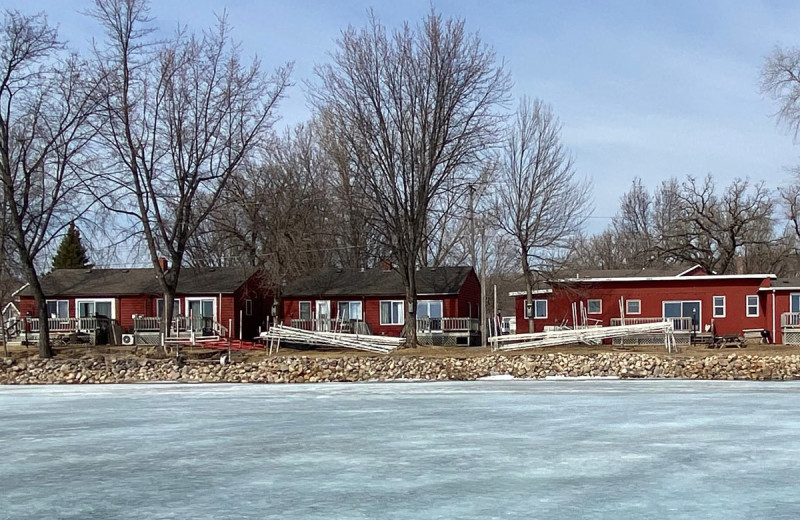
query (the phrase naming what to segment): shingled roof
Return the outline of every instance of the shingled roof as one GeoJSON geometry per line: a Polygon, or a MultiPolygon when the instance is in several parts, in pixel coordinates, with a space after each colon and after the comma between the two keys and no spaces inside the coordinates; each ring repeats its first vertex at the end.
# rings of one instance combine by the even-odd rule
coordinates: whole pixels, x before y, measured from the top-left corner
{"type": "MultiPolygon", "coordinates": [[[[130,269],[57,269],[42,277],[41,282],[45,296],[113,296],[147,294],[158,294],[162,291],[153,268],[132,268],[130,269]]],[[[231,294],[255,273],[255,268],[231,267],[218,267],[214,268],[182,268],[177,289],[178,294],[214,294],[218,293],[231,294]]],[[[27,287],[19,293],[24,296],[33,296],[31,289],[27,287]]]]}
{"type": "MultiPolygon", "coordinates": [[[[397,271],[378,268],[364,270],[352,269],[339,269],[329,268],[314,272],[288,285],[284,291],[285,297],[336,296],[377,296],[404,295],[405,291],[402,277],[397,271]]],[[[424,268],[417,271],[416,283],[418,295],[453,295],[458,294],[472,268],[468,266],[424,268]]]]}

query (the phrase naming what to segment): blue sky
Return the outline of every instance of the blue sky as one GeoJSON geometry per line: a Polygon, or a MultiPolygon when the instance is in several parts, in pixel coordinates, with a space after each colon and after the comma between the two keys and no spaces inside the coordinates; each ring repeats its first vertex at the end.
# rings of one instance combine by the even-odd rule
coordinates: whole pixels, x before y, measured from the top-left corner
{"type": "MultiPolygon", "coordinates": [[[[785,169],[799,163],[800,150],[770,116],[776,107],[758,91],[759,73],[765,56],[777,45],[800,46],[800,2],[668,1],[637,2],[563,1],[508,1],[396,0],[391,2],[298,0],[291,2],[243,0],[160,1],[152,3],[152,13],[165,31],[180,23],[198,31],[214,23],[214,13],[226,11],[246,54],[257,54],[269,69],[287,61],[295,61],[294,85],[280,110],[284,125],[308,119],[304,80],[313,78],[313,65],[326,61],[342,28],[364,25],[370,7],[387,26],[398,26],[405,20],[417,23],[433,6],[444,15],[461,17],[492,46],[514,76],[514,96],[538,97],[552,104],[563,123],[563,140],[575,155],[578,172],[594,181],[596,215],[588,229],[600,231],[617,210],[619,199],[638,175],[650,187],[671,176],[714,174],[719,184],[726,184],[736,177],[765,180],[772,189],[789,179],[785,169]]],[[[90,7],[90,0],[31,0],[8,6],[27,12],[44,11],[72,45],[85,48],[98,31],[95,22],[77,13],[90,7]]]]}

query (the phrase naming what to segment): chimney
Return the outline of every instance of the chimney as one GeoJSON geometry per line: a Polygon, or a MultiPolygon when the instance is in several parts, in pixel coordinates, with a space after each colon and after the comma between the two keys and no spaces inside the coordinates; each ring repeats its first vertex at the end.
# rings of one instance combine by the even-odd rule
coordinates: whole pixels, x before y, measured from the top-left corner
{"type": "Polygon", "coordinates": [[[158,263],[160,268],[162,272],[165,272],[168,268],[168,262],[166,258],[160,257],[158,259],[158,263]]]}
{"type": "Polygon", "coordinates": [[[391,271],[393,267],[392,262],[390,259],[385,259],[381,261],[382,270],[385,271],[391,271]]]}

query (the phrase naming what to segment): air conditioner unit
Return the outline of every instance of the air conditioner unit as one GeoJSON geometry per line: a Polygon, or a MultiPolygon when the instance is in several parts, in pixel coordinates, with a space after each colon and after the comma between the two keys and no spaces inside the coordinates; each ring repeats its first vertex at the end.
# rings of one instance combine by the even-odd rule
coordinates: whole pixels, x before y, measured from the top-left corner
{"type": "Polygon", "coordinates": [[[131,346],[135,344],[135,338],[134,334],[123,334],[122,337],[122,344],[131,346]]]}

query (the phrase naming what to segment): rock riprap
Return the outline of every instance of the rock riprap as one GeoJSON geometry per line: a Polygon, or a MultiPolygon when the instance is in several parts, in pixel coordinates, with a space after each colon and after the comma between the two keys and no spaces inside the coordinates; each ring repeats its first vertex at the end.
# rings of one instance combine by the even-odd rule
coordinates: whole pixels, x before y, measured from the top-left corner
{"type": "Polygon", "coordinates": [[[696,358],[661,357],[629,352],[611,352],[590,355],[562,354],[543,354],[495,355],[465,358],[432,358],[408,356],[386,356],[382,357],[344,356],[336,358],[318,358],[310,356],[268,358],[257,362],[238,362],[222,365],[218,362],[204,361],[181,362],[174,360],[121,358],[61,360],[5,359],[0,362],[0,384],[96,384],[168,381],[191,383],[296,383],[414,380],[475,380],[486,376],[509,375],[516,378],[539,379],[550,377],[672,378],[722,380],[800,380],[800,355],[774,356],[743,355],[735,353],[696,358]]]}

